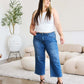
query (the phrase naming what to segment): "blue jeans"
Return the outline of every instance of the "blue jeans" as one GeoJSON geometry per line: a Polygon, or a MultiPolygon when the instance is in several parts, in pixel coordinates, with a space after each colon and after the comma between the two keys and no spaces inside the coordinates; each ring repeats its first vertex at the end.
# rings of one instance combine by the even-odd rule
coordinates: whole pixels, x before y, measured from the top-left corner
{"type": "Polygon", "coordinates": [[[60,62],[59,57],[58,47],[56,37],[55,31],[48,33],[38,33],[38,31],[34,37],[33,35],[33,42],[35,53],[35,72],[33,72],[39,75],[45,75],[45,50],[46,50],[49,56],[50,60],[50,77],[62,77],[62,71],[60,62]]]}

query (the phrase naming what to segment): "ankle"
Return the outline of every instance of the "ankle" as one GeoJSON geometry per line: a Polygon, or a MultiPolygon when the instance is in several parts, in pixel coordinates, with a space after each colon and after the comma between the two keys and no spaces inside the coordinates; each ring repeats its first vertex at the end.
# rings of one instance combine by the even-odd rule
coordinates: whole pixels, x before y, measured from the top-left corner
{"type": "Polygon", "coordinates": [[[40,77],[40,81],[41,80],[45,79],[45,77],[40,77]]]}
{"type": "Polygon", "coordinates": [[[40,78],[40,80],[44,80],[46,78],[40,78]]]}
{"type": "Polygon", "coordinates": [[[63,81],[61,80],[57,80],[61,83],[63,83],[63,81]]]}

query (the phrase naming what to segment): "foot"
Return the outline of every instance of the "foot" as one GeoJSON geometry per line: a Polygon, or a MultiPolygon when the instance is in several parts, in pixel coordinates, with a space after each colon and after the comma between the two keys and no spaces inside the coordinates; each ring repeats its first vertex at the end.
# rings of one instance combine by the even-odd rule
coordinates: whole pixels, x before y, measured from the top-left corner
{"type": "Polygon", "coordinates": [[[45,79],[40,79],[40,84],[45,84],[45,79]]]}
{"type": "Polygon", "coordinates": [[[57,84],[63,84],[63,82],[60,82],[58,79],[57,84]]]}

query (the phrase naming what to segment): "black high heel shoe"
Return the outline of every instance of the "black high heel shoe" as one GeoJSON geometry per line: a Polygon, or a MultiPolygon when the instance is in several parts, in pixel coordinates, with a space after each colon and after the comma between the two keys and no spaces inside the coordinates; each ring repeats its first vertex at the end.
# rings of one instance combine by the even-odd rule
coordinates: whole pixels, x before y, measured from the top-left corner
{"type": "Polygon", "coordinates": [[[40,79],[40,84],[45,84],[45,77],[44,79],[40,79]]]}
{"type": "Polygon", "coordinates": [[[64,82],[60,83],[58,79],[57,84],[64,84],[62,83],[64,82]]]}

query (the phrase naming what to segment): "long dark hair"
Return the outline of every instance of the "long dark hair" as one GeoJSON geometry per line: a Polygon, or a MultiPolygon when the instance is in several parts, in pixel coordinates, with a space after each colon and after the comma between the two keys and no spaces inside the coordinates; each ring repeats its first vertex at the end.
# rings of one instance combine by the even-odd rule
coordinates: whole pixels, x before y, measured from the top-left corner
{"type": "MultiPolygon", "coordinates": [[[[39,0],[39,3],[37,13],[35,14],[34,21],[35,25],[37,23],[38,26],[38,18],[41,13],[41,17],[42,15],[43,11],[42,13],[43,9],[43,1],[45,0],[39,0]]],[[[46,10],[47,12],[45,18],[48,17],[46,18],[50,20],[51,16],[51,8],[52,10],[51,3],[48,8],[46,10]]]]}

